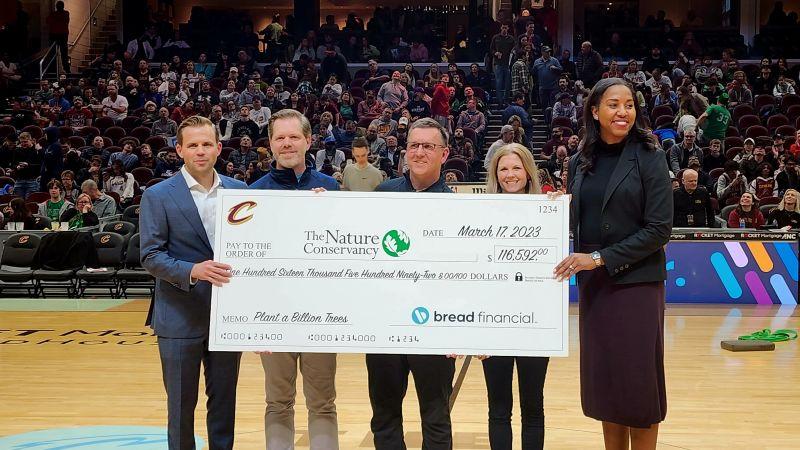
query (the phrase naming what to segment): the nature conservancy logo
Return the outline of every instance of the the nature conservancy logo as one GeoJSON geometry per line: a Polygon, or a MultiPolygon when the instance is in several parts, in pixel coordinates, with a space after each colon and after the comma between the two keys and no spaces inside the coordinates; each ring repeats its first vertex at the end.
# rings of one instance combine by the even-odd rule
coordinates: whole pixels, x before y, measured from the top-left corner
{"type": "Polygon", "coordinates": [[[246,201],[241,203],[237,204],[230,208],[228,213],[227,220],[230,225],[240,225],[252,219],[253,214],[242,215],[245,213],[254,209],[257,205],[257,203],[253,201],[246,201]]]}
{"type": "Polygon", "coordinates": [[[303,248],[304,253],[319,255],[336,255],[360,259],[364,256],[374,260],[380,255],[381,249],[390,257],[399,257],[407,253],[410,247],[410,238],[406,233],[400,230],[391,230],[381,236],[381,234],[357,233],[339,229],[325,229],[321,230],[304,230],[306,241],[303,248]]]}
{"type": "Polygon", "coordinates": [[[398,257],[407,253],[410,247],[410,240],[406,233],[400,230],[391,230],[385,234],[382,240],[382,247],[386,254],[392,257],[398,257]]]}

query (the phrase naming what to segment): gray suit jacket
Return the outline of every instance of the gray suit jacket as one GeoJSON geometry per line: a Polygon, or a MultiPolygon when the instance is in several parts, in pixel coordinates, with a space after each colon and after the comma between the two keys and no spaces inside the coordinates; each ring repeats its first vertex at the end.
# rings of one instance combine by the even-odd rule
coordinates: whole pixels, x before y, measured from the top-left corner
{"type": "MultiPolygon", "coordinates": [[[[141,201],[140,218],[141,264],[156,280],[153,302],[151,326],[158,336],[173,338],[194,338],[207,336],[209,324],[211,292],[211,284],[201,280],[194,285],[190,285],[190,273],[194,264],[214,258],[213,250],[184,177],[179,173],[167,180],[146,190],[141,201]]],[[[221,188],[234,189],[246,189],[247,185],[243,182],[219,175],[221,188]]]]}

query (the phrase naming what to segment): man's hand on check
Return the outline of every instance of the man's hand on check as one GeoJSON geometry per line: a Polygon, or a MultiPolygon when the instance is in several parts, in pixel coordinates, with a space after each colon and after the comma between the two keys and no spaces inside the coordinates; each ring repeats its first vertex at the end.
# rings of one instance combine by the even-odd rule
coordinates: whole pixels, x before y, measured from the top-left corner
{"type": "Polygon", "coordinates": [[[231,275],[231,266],[211,260],[207,260],[200,263],[195,264],[192,268],[190,276],[192,280],[201,280],[209,282],[215,286],[220,287],[230,281],[231,275]]]}

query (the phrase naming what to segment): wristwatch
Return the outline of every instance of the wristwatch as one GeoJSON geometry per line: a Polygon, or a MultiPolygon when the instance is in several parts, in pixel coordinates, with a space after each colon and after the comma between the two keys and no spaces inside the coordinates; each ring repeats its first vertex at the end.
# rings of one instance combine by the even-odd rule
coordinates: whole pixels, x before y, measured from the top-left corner
{"type": "Polygon", "coordinates": [[[596,267],[599,267],[603,265],[602,257],[598,251],[597,251],[590,253],[590,256],[595,263],[596,267]]]}

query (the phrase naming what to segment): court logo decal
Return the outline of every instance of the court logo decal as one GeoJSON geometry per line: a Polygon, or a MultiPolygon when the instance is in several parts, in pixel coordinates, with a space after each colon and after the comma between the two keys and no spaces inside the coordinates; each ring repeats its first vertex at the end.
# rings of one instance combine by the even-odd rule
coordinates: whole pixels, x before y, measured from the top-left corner
{"type": "MultiPolygon", "coordinates": [[[[0,437],[0,448],[12,450],[24,450],[28,449],[43,450],[66,450],[70,449],[95,450],[123,449],[128,450],[164,450],[168,444],[166,428],[143,426],[87,426],[83,427],[48,429],[8,436],[0,437]]],[[[205,447],[205,442],[200,436],[195,436],[195,444],[197,449],[205,447]]]]}

